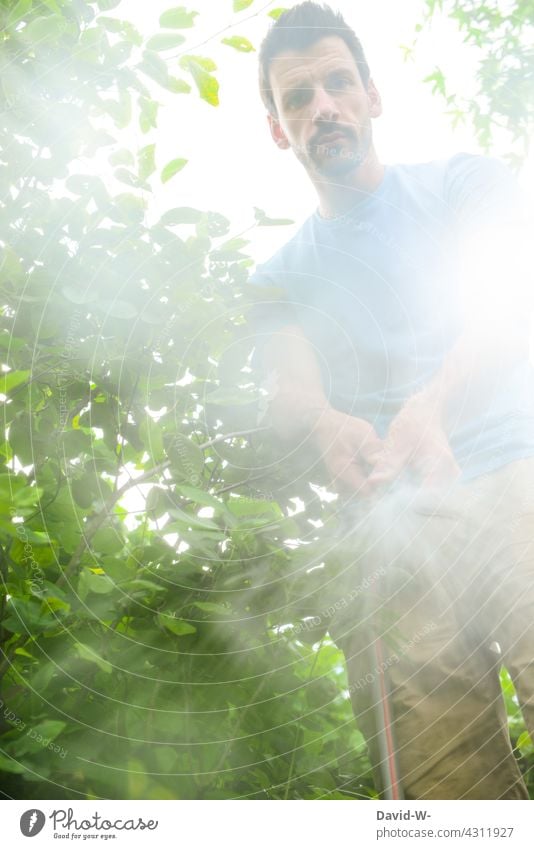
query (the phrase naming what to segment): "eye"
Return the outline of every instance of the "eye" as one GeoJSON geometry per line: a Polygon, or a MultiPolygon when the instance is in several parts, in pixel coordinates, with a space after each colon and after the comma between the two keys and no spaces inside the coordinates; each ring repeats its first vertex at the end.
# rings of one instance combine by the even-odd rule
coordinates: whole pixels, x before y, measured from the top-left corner
{"type": "Polygon", "coordinates": [[[302,107],[310,100],[311,90],[309,89],[299,88],[301,89],[295,89],[288,93],[286,100],[286,107],[289,109],[297,109],[302,107]]]}
{"type": "Polygon", "coordinates": [[[334,91],[341,91],[347,88],[352,84],[352,80],[350,76],[346,74],[340,73],[330,75],[327,81],[327,89],[334,91]]]}

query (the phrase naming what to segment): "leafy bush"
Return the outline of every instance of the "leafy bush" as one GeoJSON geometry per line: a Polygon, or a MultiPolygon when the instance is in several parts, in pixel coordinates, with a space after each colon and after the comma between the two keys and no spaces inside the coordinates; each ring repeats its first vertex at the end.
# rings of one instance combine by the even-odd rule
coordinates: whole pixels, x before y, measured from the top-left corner
{"type": "MultiPolygon", "coordinates": [[[[285,540],[311,533],[307,516],[288,517],[289,499],[295,495],[257,434],[258,392],[249,362],[252,344],[243,286],[251,263],[244,239],[231,236],[229,220],[216,212],[177,206],[150,222],[150,197],[157,171],[158,89],[183,97],[195,91],[212,106],[218,102],[214,62],[185,52],[196,13],[182,8],[163,13],[160,32],[146,40],[128,21],[110,15],[115,0],[38,2],[16,0],[2,3],[0,158],[2,394],[5,398],[0,477],[2,574],[7,592],[1,604],[1,766],[6,794],[21,798],[102,797],[112,798],[349,797],[370,792],[362,741],[340,687],[344,676],[337,648],[325,637],[320,652],[279,627],[290,620],[291,600],[300,599],[309,557],[296,562],[285,540]],[[172,76],[166,50],[180,48],[180,77],[172,76]],[[131,151],[129,128],[137,123],[147,143],[131,151]]],[[[160,181],[177,180],[187,161],[180,156],[160,169],[160,181]]],[[[259,224],[272,223],[258,210],[259,224]]]]}

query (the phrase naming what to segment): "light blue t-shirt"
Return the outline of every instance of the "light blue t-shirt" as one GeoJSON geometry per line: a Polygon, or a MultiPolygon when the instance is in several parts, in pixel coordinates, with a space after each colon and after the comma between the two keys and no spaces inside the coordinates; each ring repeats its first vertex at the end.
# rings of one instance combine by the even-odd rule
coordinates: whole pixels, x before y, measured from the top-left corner
{"type": "MultiPolygon", "coordinates": [[[[497,160],[462,153],[449,160],[387,167],[381,185],[340,218],[327,221],[314,212],[293,237],[251,276],[250,284],[270,289],[260,329],[260,338],[290,322],[298,322],[313,345],[320,364],[325,392],[333,407],[371,422],[381,438],[404,402],[435,375],[466,324],[466,304],[473,304],[473,293],[469,291],[473,269],[483,268],[485,238],[491,257],[503,233],[515,233],[523,212],[518,188],[508,169],[497,160]]],[[[513,460],[534,454],[534,372],[527,357],[495,373],[488,398],[471,413],[469,387],[455,403],[447,416],[449,441],[466,479],[476,477],[513,460]]],[[[516,267],[506,256],[508,242],[503,237],[502,254],[493,264],[500,270],[498,282],[515,312],[518,333],[529,334],[529,316],[522,304],[514,302],[516,267]]],[[[482,289],[479,310],[482,315],[496,288],[488,273],[488,292],[482,289]]]]}

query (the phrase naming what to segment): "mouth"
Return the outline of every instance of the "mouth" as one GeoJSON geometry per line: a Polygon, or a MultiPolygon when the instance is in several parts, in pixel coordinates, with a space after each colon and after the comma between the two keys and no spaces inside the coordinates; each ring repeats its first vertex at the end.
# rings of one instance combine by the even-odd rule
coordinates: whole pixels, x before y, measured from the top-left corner
{"type": "Polygon", "coordinates": [[[332,133],[321,136],[315,144],[316,147],[320,147],[325,145],[332,144],[338,141],[346,139],[346,133],[339,131],[337,131],[332,133]]]}

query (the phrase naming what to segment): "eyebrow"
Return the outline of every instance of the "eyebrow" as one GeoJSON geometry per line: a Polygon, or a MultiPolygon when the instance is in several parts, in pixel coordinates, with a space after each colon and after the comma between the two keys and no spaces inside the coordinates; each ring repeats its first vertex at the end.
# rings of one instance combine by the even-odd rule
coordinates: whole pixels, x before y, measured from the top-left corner
{"type": "MultiPolygon", "coordinates": [[[[284,103],[286,98],[294,91],[305,89],[311,86],[306,86],[306,82],[309,82],[309,77],[306,79],[302,78],[295,83],[286,86],[283,90],[283,97],[284,103]]],[[[355,74],[353,69],[347,65],[343,66],[336,66],[327,71],[326,76],[327,77],[337,74],[347,74],[355,78],[355,74]]]]}

